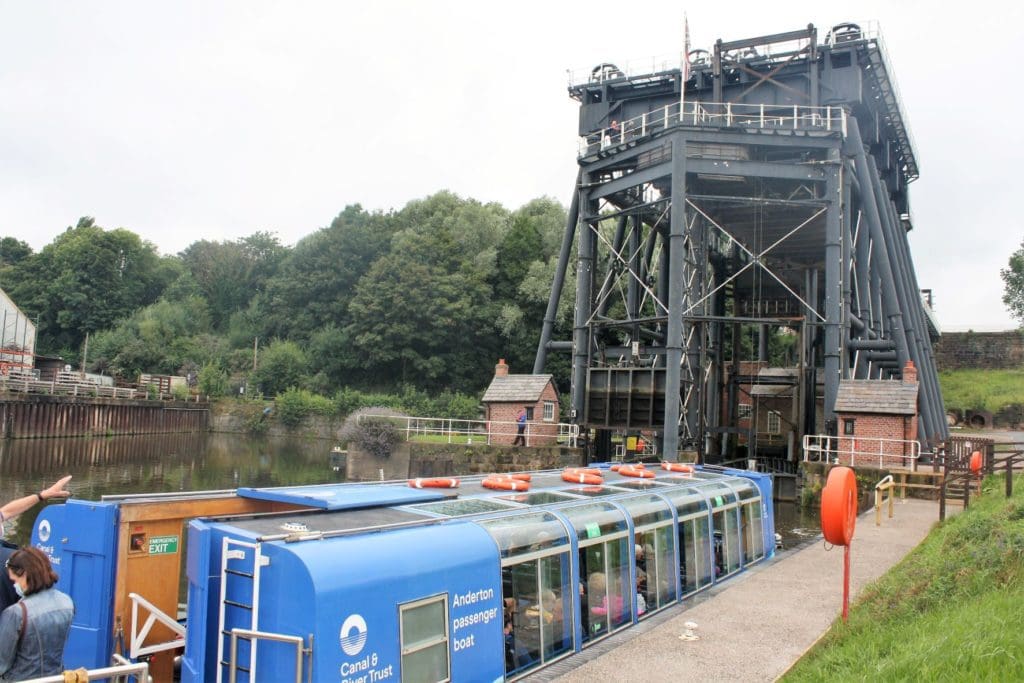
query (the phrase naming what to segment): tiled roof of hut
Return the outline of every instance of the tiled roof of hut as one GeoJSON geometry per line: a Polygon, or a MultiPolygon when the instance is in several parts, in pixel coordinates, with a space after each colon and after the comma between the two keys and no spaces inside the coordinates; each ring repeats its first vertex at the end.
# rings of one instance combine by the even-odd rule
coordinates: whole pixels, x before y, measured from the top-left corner
{"type": "Polygon", "coordinates": [[[842,380],[839,384],[835,407],[837,413],[855,413],[912,415],[917,412],[918,382],[904,382],[897,380],[842,380]]]}
{"type": "Polygon", "coordinates": [[[527,374],[512,374],[501,377],[494,377],[482,398],[482,402],[512,402],[537,401],[546,386],[552,379],[552,375],[548,374],[539,375],[527,374]]]}

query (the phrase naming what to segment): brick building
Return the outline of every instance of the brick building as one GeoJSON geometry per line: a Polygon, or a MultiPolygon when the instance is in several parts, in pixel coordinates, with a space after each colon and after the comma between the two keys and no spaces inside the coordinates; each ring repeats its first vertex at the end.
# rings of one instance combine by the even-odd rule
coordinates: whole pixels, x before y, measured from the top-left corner
{"type": "Polygon", "coordinates": [[[839,459],[842,464],[851,464],[851,453],[855,453],[857,466],[877,466],[881,468],[910,468],[911,462],[905,458],[915,453],[912,442],[916,440],[918,415],[918,392],[917,371],[910,360],[903,370],[903,380],[842,380],[839,385],[835,408],[839,434],[839,459]]]}
{"type": "Polygon", "coordinates": [[[495,374],[482,399],[485,409],[485,418],[489,423],[492,444],[512,444],[516,434],[516,419],[522,409],[527,411],[526,446],[553,446],[558,433],[559,411],[558,394],[551,375],[510,374],[508,366],[502,358],[495,367],[495,374]]]}

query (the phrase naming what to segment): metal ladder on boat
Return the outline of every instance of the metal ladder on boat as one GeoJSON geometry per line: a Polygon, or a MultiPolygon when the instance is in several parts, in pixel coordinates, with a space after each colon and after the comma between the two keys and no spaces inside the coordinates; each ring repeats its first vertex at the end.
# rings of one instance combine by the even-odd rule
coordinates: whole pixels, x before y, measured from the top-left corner
{"type": "Polygon", "coordinates": [[[236,658],[239,654],[236,647],[231,648],[232,661],[225,659],[226,642],[231,641],[233,630],[257,631],[258,624],[260,570],[270,562],[261,552],[261,545],[224,537],[222,546],[220,582],[219,623],[217,683],[224,683],[226,669],[230,671],[231,680],[235,679],[235,670],[243,672],[252,682],[256,659],[256,642],[245,640],[248,651],[248,668],[238,665],[236,658]]]}

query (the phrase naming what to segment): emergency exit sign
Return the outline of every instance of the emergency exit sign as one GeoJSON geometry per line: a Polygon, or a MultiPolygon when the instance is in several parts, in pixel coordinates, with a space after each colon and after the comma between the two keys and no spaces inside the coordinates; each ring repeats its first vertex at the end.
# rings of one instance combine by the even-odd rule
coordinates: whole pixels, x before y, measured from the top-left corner
{"type": "Polygon", "coordinates": [[[150,555],[163,554],[172,554],[178,552],[179,537],[175,535],[170,536],[157,536],[149,538],[149,549],[148,551],[150,555]]]}

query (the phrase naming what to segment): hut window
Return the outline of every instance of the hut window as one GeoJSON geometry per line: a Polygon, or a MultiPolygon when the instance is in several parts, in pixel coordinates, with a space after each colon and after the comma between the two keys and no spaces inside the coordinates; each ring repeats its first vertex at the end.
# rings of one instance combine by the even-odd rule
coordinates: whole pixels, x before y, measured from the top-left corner
{"type": "Polygon", "coordinates": [[[400,605],[400,640],[402,663],[402,681],[442,682],[450,680],[448,618],[448,594],[440,595],[400,605]]]}
{"type": "Polygon", "coordinates": [[[843,419],[843,431],[844,435],[855,435],[855,419],[843,419]]]}
{"type": "Polygon", "coordinates": [[[545,401],[543,407],[543,421],[550,422],[554,421],[554,402],[550,401],[545,401]]]}
{"type": "Polygon", "coordinates": [[[779,434],[781,430],[781,413],[777,411],[769,411],[767,414],[767,432],[770,434],[779,434]]]}
{"type": "Polygon", "coordinates": [[[738,406],[738,419],[745,419],[750,418],[752,412],[752,408],[751,404],[747,403],[739,403],[738,406]]]}

